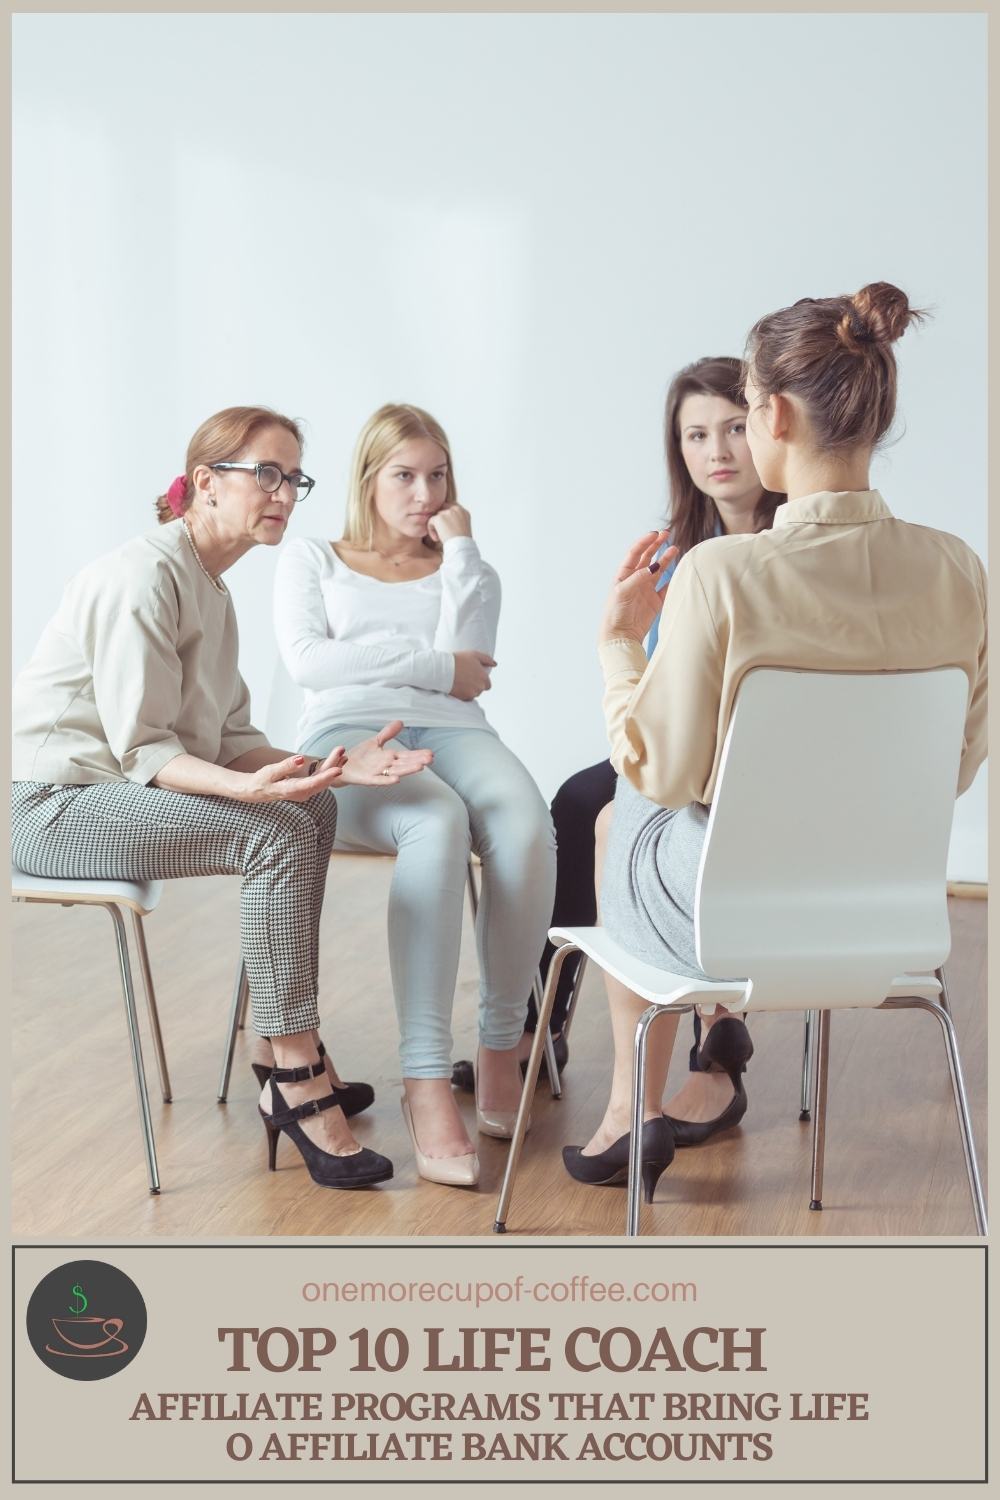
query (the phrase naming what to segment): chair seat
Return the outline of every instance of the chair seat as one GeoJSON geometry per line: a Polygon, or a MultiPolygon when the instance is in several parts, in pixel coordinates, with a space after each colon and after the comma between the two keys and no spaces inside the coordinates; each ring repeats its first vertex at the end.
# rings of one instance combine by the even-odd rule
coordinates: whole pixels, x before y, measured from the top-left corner
{"type": "MultiPolygon", "coordinates": [[[[636,958],[618,944],[600,927],[581,928],[555,927],[549,930],[549,939],[556,946],[568,942],[573,943],[590,959],[640,997],[660,1005],[688,1003],[721,1004],[734,1011],[743,1009],[748,997],[749,985],[747,981],[722,981],[702,980],[655,967],[636,958]]],[[[911,996],[934,999],[941,994],[941,986],[935,976],[924,974],[903,974],[895,978],[884,998],[911,996]]]]}
{"type": "Polygon", "coordinates": [[[139,882],[90,879],[64,879],[32,876],[11,865],[12,899],[24,901],[83,904],[114,903],[127,906],[143,915],[150,913],[159,903],[163,885],[161,881],[139,882]]]}
{"type": "Polygon", "coordinates": [[[748,988],[745,981],[710,981],[677,974],[640,961],[619,945],[601,927],[573,928],[554,927],[548,932],[549,940],[556,946],[566,942],[574,943],[584,954],[642,998],[662,1005],[685,1002],[696,1002],[703,998],[705,1003],[727,1004],[733,1009],[740,1009],[748,988]]]}

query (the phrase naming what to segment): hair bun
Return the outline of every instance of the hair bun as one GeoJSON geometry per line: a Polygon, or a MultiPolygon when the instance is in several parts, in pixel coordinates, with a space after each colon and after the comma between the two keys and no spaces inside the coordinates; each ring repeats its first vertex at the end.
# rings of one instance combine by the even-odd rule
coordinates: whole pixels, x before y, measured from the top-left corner
{"type": "Polygon", "coordinates": [[[876,282],[865,286],[849,299],[849,309],[837,329],[842,341],[848,343],[841,330],[846,323],[850,339],[857,343],[891,344],[902,337],[910,323],[923,317],[923,313],[910,307],[906,294],[890,283],[876,282]]]}

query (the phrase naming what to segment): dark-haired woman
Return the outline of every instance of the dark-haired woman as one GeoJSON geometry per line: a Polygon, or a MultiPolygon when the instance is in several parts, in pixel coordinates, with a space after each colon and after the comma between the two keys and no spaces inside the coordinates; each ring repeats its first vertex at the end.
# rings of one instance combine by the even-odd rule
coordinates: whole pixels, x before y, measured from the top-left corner
{"type": "MultiPolygon", "coordinates": [[[[650,571],[656,540],[643,539],[630,550],[610,593],[600,633],[606,723],[619,777],[601,895],[601,919],[611,935],[637,957],[676,972],[704,978],[695,953],[693,907],[698,865],[728,721],[741,676],[755,666],[848,671],[921,670],[960,664],[969,678],[968,709],[958,791],[967,789],[986,752],[986,580],[977,554],[955,536],[895,519],[868,479],[872,452],[893,423],[897,372],[892,345],[916,317],[902,291],[878,282],[851,296],[804,300],[759,320],[750,333],[746,354],[747,438],[761,483],[789,495],[769,531],[712,539],[683,558],[663,598],[650,571]],[[662,606],[658,651],[648,664],[641,643],[662,606]]],[[[632,1047],[636,1022],[647,1003],[613,981],[607,981],[616,1054],[611,1094],[603,1119],[587,1146],[564,1151],[567,1171],[588,1183],[614,1181],[627,1160],[632,1047]]],[[[642,1145],[660,1171],[673,1156],[673,1131],[661,1114],[661,1098],[678,1018],[664,1017],[660,1037],[649,1048],[642,1145]]],[[[724,1026],[732,1087],[739,1088],[741,1021],[729,1016],[713,1025],[705,1044],[724,1026]]]]}
{"type": "MultiPolygon", "coordinates": [[[[769,527],[783,495],[764,489],[754,467],[746,441],[746,408],[741,387],[741,363],[735,357],[714,357],[698,360],[679,371],[669,386],[664,413],[664,447],[669,486],[669,528],[676,559],[709,537],[760,532],[769,527]]],[[[550,805],[557,838],[557,884],[551,925],[592,925],[597,917],[596,885],[618,775],[609,759],[574,774],[559,789],[550,805]]],[[[697,1144],[740,1120],[746,1107],[745,1090],[734,1094],[724,1077],[708,1076],[708,1059],[699,1047],[701,1027],[696,1017],[690,1079],[667,1106],[681,1144],[697,1144]]],[[[551,1020],[558,1066],[565,1065],[568,1049],[561,1036],[579,960],[574,956],[563,965],[551,1020]]],[[[537,1017],[532,999],[521,1053],[526,1058],[537,1017]]],[[[467,1087],[472,1083],[469,1064],[458,1063],[453,1081],[467,1087]]],[[[658,620],[654,617],[645,646],[649,658],[656,647],[658,620]]],[[[675,561],[666,561],[657,584],[663,588],[672,574],[675,561]]],[[[547,942],[541,962],[542,977],[546,976],[554,949],[547,942]]]]}
{"type": "Polygon", "coordinates": [[[392,1177],[392,1163],[356,1142],[344,1118],[372,1102],[368,1084],[342,1085],[318,1039],[318,931],[337,807],[328,790],[338,784],[391,785],[430,762],[429,753],[382,748],[402,726],[394,722],[346,756],[341,746],[315,761],[272,747],[250,722],[248,691],[239,673],[236,613],[221,575],[252,547],[280,543],[293,507],[313,486],[301,468],[302,435],[296,423],[264,407],[238,407],[219,412],[201,425],[189,444],[185,469],[158,501],[159,530],[131,541],[77,573],[15,686],[12,816],[13,856],[19,869],[44,878],[146,880],[226,873],[242,874],[241,937],[256,1030],[271,1041],[266,1058],[275,1064],[260,1096],[273,1166],[277,1133],[283,1129],[300,1149],[313,1178],[323,1186],[357,1187],[392,1177]]]}

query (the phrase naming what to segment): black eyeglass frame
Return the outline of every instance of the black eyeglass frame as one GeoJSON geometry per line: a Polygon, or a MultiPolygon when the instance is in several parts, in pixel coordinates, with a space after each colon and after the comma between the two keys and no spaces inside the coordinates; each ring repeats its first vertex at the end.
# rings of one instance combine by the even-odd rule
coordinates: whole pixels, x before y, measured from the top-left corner
{"type": "Polygon", "coordinates": [[[262,492],[270,494],[277,493],[283,483],[287,482],[292,490],[295,503],[300,503],[306,499],[315,485],[315,480],[300,471],[297,476],[284,473],[276,463],[267,461],[254,463],[240,462],[220,462],[208,466],[214,471],[238,470],[254,473],[262,492]],[[269,490],[262,484],[261,473],[262,469],[272,469],[281,476],[278,485],[269,490]],[[297,494],[298,488],[303,482],[306,486],[305,494],[297,494]]]}

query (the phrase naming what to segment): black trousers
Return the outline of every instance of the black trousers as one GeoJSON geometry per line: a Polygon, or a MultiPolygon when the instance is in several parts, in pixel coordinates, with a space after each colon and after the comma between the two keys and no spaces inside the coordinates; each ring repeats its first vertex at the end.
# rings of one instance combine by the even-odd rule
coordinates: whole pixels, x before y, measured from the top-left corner
{"type": "MultiPolygon", "coordinates": [[[[594,826],[601,809],[614,800],[617,775],[608,759],[575,773],[558,790],[550,807],[557,838],[557,866],[556,887],[551,925],[591,926],[597,923],[597,901],[595,891],[595,843],[594,826]]],[[[563,965],[556,993],[550,1025],[552,1032],[558,1034],[563,1029],[573,985],[580,962],[580,955],[572,955],[563,965]]],[[[544,984],[555,949],[547,941],[540,964],[540,973],[544,984]]],[[[701,1033],[700,1018],[694,1012],[695,1043],[691,1055],[691,1068],[697,1070],[697,1054],[701,1033]]],[[[537,1013],[533,998],[529,1000],[526,1030],[532,1032],[536,1029],[537,1013]]]]}

